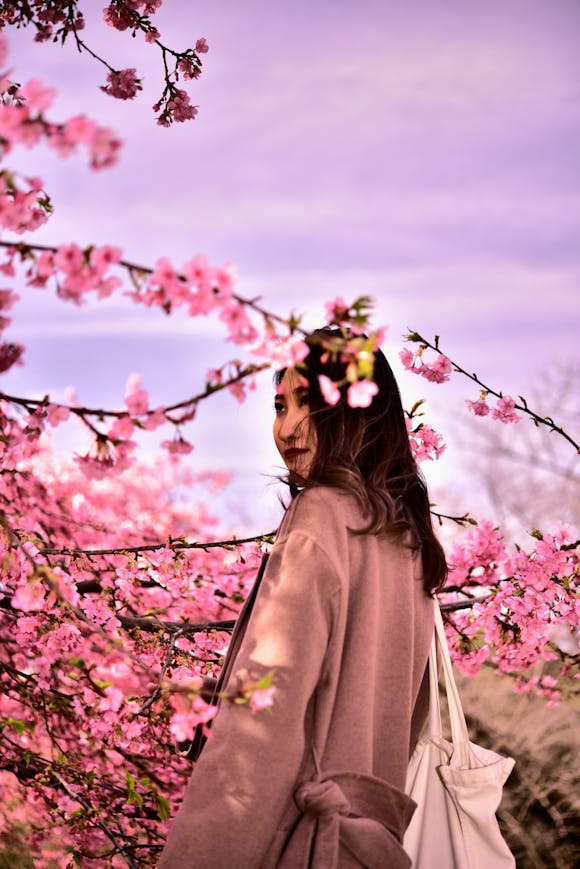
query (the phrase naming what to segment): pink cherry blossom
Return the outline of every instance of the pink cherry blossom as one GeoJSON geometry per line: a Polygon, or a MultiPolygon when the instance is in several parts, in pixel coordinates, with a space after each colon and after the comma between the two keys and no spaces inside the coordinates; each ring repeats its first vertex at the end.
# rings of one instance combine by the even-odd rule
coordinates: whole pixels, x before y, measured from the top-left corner
{"type": "Polygon", "coordinates": [[[268,337],[256,346],[250,348],[251,352],[256,355],[269,359],[278,370],[294,367],[305,359],[309,352],[309,346],[304,340],[295,335],[290,335],[283,339],[276,335],[270,338],[268,337]]]}
{"type": "Polygon", "coordinates": [[[187,712],[174,712],[171,717],[170,730],[171,734],[176,741],[186,742],[192,738],[192,735],[197,725],[206,723],[212,719],[217,713],[217,707],[207,704],[199,696],[193,700],[191,710],[187,712]]]}
{"type": "Polygon", "coordinates": [[[227,262],[222,266],[218,266],[214,271],[213,279],[219,295],[222,299],[226,300],[231,298],[238,279],[238,273],[235,263],[231,262],[227,262]]]}
{"type": "Polygon", "coordinates": [[[47,408],[47,415],[48,421],[52,426],[56,426],[68,419],[70,415],[70,408],[54,404],[49,404],[47,408]]]}
{"type": "Polygon", "coordinates": [[[492,418],[496,419],[506,424],[519,422],[522,416],[515,411],[515,402],[509,395],[505,395],[497,400],[496,405],[491,410],[491,414],[492,418]]]}
{"type": "Polygon", "coordinates": [[[160,33],[156,28],[152,27],[153,28],[149,29],[145,35],[145,41],[151,44],[155,42],[160,39],[160,33]]]}
{"type": "Polygon", "coordinates": [[[67,120],[64,125],[64,138],[71,146],[77,143],[82,143],[87,144],[91,143],[97,130],[97,124],[84,115],[77,115],[67,120]]]}
{"type": "Polygon", "coordinates": [[[120,262],[122,256],[122,252],[120,248],[113,246],[108,245],[100,247],[96,247],[91,250],[89,257],[90,264],[95,270],[97,274],[102,275],[112,266],[120,262]]]}
{"type": "Polygon", "coordinates": [[[249,702],[250,710],[254,713],[272,706],[274,702],[274,695],[276,692],[276,686],[271,686],[263,689],[257,689],[253,691],[249,702]]]}
{"type": "Polygon", "coordinates": [[[420,373],[427,379],[432,382],[441,383],[449,379],[452,369],[452,363],[447,357],[440,353],[433,363],[423,365],[420,373]]]}
{"type": "Polygon", "coordinates": [[[8,55],[8,48],[7,41],[3,32],[4,31],[0,31],[0,70],[6,62],[8,55]]]}
{"type": "Polygon", "coordinates": [[[229,392],[233,395],[240,404],[244,402],[246,398],[246,387],[243,381],[240,381],[229,384],[227,388],[229,392]]]}
{"type": "Polygon", "coordinates": [[[154,410],[147,413],[140,421],[142,427],[147,430],[155,430],[165,424],[167,421],[163,407],[159,407],[154,410]]]}
{"type": "Polygon", "coordinates": [[[174,455],[178,455],[182,454],[185,455],[191,453],[193,449],[193,445],[181,437],[179,437],[172,440],[166,440],[161,443],[161,447],[165,449],[170,453],[174,455]]]}
{"type": "Polygon", "coordinates": [[[199,78],[201,74],[200,61],[194,56],[187,56],[181,58],[177,63],[177,68],[185,81],[199,78]]]}
{"type": "MultiPolygon", "coordinates": [[[[184,122],[185,120],[192,119],[197,115],[197,107],[191,106],[189,95],[183,90],[179,89],[175,89],[172,98],[166,102],[165,107],[158,119],[158,124],[164,126],[168,126],[173,122],[184,122]]],[[[158,102],[154,107],[157,112],[161,107],[158,102]]]]}
{"type": "Polygon", "coordinates": [[[17,588],[12,599],[12,603],[15,609],[26,613],[41,610],[45,607],[45,590],[38,579],[33,578],[29,581],[24,580],[17,588]]]}
{"type": "Polygon", "coordinates": [[[481,398],[476,401],[466,400],[465,402],[468,408],[474,415],[479,416],[485,416],[489,414],[491,409],[486,402],[485,398],[481,398]]]}
{"type": "Polygon", "coordinates": [[[126,385],[125,400],[125,405],[131,414],[137,416],[142,415],[147,413],[149,408],[148,392],[142,388],[142,377],[138,374],[130,374],[126,385]]]}
{"type": "Polygon", "coordinates": [[[325,401],[330,405],[335,405],[339,400],[341,396],[340,390],[334,382],[325,375],[319,375],[318,378],[320,389],[325,401]]]}
{"type": "Polygon", "coordinates": [[[206,373],[206,382],[209,383],[221,384],[223,380],[223,374],[221,370],[217,369],[209,369],[206,373]]]}
{"type": "Polygon", "coordinates": [[[378,385],[372,381],[364,380],[359,380],[349,386],[347,393],[347,401],[350,407],[369,407],[374,397],[378,392],[378,385]]]}
{"type": "Polygon", "coordinates": [[[42,112],[51,107],[56,95],[56,90],[45,86],[38,79],[33,79],[29,81],[20,89],[19,96],[25,100],[27,109],[33,109],[42,112]]]}
{"type": "Polygon", "coordinates": [[[108,85],[101,86],[101,90],[116,98],[124,100],[134,98],[139,90],[142,90],[141,80],[136,77],[136,68],[129,68],[116,72],[109,72],[107,79],[108,85]]]}
{"type": "Polygon", "coordinates": [[[441,435],[432,428],[429,424],[421,423],[414,429],[412,419],[407,418],[406,421],[410,444],[414,457],[417,462],[421,462],[425,460],[434,460],[438,459],[445,449],[446,446],[441,435]]]}
{"type": "Polygon", "coordinates": [[[194,284],[200,289],[211,290],[215,269],[209,263],[207,257],[201,255],[197,255],[182,266],[180,271],[190,283],[194,284]]]}
{"type": "Polygon", "coordinates": [[[79,403],[76,391],[73,386],[67,386],[64,390],[64,398],[68,405],[72,407],[76,407],[79,403]]]}
{"type": "Polygon", "coordinates": [[[403,348],[399,354],[402,363],[405,369],[423,377],[431,382],[442,383],[449,379],[453,367],[451,361],[443,354],[439,353],[433,362],[429,363],[424,362],[422,355],[423,350],[422,348],[414,353],[407,348],[403,348]]]}
{"type": "Polygon", "coordinates": [[[84,263],[84,257],[81,248],[75,244],[68,244],[60,247],[54,257],[54,265],[66,275],[75,274],[81,271],[84,263]]]}
{"type": "Polygon", "coordinates": [[[209,47],[205,38],[199,38],[196,42],[195,47],[195,51],[198,53],[208,53],[209,47]]]}
{"type": "Polygon", "coordinates": [[[407,348],[403,348],[399,353],[400,359],[404,367],[408,370],[412,369],[415,359],[415,354],[407,348]]]}
{"type": "Polygon", "coordinates": [[[107,432],[108,437],[114,440],[124,440],[129,439],[133,436],[135,429],[133,421],[130,416],[122,416],[116,418],[107,432]]]}
{"type": "Polygon", "coordinates": [[[331,323],[341,322],[348,317],[350,311],[350,307],[343,297],[338,297],[333,300],[325,304],[325,317],[328,323],[333,324],[331,323]]]}
{"type": "Polygon", "coordinates": [[[258,335],[257,331],[251,322],[243,306],[237,302],[233,302],[223,306],[219,316],[220,319],[227,324],[230,339],[236,343],[247,343],[253,341],[258,335]]]}
{"type": "Polygon", "coordinates": [[[13,366],[17,364],[22,366],[23,362],[24,345],[12,342],[4,342],[0,344],[0,373],[7,371],[13,366]]]}
{"type": "Polygon", "coordinates": [[[120,139],[110,130],[99,126],[96,130],[89,143],[89,147],[91,160],[91,168],[97,170],[115,165],[117,161],[122,143],[120,139]]]}

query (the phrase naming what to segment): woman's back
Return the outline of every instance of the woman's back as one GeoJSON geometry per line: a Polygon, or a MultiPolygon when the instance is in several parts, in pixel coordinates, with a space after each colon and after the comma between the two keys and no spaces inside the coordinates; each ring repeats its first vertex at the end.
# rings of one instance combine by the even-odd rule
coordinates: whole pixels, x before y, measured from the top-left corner
{"type": "Polygon", "coordinates": [[[348,855],[309,861],[319,824],[296,795],[300,785],[316,804],[317,783],[340,784],[342,773],[357,775],[356,789],[347,781],[350,799],[362,805],[374,801],[361,842],[384,851],[385,866],[407,865],[400,844],[380,839],[408,823],[409,802],[402,792],[413,732],[421,725],[421,713],[411,722],[427,661],[432,628],[432,605],[422,589],[417,552],[384,536],[353,534],[347,529],[361,527],[364,519],[353,495],[327,487],[315,487],[301,493],[290,506],[277,536],[226,691],[260,679],[273,670],[277,691],[272,709],[253,715],[245,708],[225,702],[215,722],[213,732],[193,775],[182,808],[175,821],[160,867],[289,867],[366,865],[346,862],[348,855]],[[391,845],[397,854],[388,858],[391,845]]]}
{"type": "Polygon", "coordinates": [[[354,535],[346,530],[364,526],[365,521],[353,496],[321,486],[302,494],[304,501],[295,525],[321,525],[322,545],[330,557],[334,554],[341,581],[342,599],[338,608],[338,618],[328,658],[332,673],[332,686],[324,690],[334,694],[324,758],[326,768],[357,770],[383,778],[400,789],[404,789],[408,758],[426,716],[426,692],[413,716],[426,668],[433,628],[433,603],[423,591],[420,553],[386,535],[354,535]]]}

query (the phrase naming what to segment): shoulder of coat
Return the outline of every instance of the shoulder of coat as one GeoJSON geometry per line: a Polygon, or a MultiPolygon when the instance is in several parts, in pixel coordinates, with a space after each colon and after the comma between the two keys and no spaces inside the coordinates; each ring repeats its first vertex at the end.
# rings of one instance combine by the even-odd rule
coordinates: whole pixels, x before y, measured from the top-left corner
{"type": "Polygon", "coordinates": [[[347,534],[348,527],[360,512],[356,499],[351,493],[335,488],[321,485],[305,489],[296,497],[291,507],[292,513],[289,517],[288,529],[298,529],[325,536],[331,533],[338,534],[347,534]]]}

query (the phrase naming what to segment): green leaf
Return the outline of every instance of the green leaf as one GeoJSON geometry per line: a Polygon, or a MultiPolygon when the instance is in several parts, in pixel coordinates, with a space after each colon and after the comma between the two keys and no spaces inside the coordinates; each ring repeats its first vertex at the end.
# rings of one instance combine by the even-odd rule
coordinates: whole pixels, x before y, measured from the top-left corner
{"type": "Polygon", "coordinates": [[[155,799],[157,803],[157,809],[158,815],[161,821],[164,821],[168,819],[170,815],[170,804],[168,800],[162,795],[158,793],[155,793],[155,799]]]}
{"type": "Polygon", "coordinates": [[[0,729],[3,729],[5,727],[12,727],[20,736],[24,733],[27,728],[26,723],[17,718],[8,717],[0,720],[0,729]]]}
{"type": "Polygon", "coordinates": [[[291,335],[296,329],[299,325],[302,319],[302,315],[296,315],[293,311],[289,317],[288,324],[291,335]]]}
{"type": "Polygon", "coordinates": [[[143,799],[136,789],[136,780],[129,770],[126,772],[127,794],[127,802],[129,805],[136,804],[141,809],[143,806],[143,799]]]}
{"type": "Polygon", "coordinates": [[[266,689],[272,685],[274,678],[275,670],[271,670],[258,682],[256,686],[257,690],[262,690],[266,689]]]}

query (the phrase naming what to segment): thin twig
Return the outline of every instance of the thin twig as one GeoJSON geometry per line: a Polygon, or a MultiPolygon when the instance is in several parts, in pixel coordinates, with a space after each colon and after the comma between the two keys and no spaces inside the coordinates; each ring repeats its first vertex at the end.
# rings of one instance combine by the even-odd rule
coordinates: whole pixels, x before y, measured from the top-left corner
{"type": "MultiPolygon", "coordinates": [[[[90,429],[100,438],[107,438],[107,436],[94,427],[85,417],[94,415],[100,419],[107,417],[114,418],[126,418],[132,415],[126,410],[110,410],[98,408],[81,407],[50,401],[48,396],[42,399],[31,399],[0,392],[0,399],[25,408],[30,414],[33,408],[41,408],[51,404],[57,407],[66,408],[73,414],[81,418],[90,429]]],[[[244,379],[270,367],[270,363],[262,363],[260,364],[250,364],[241,369],[237,374],[220,383],[208,385],[206,389],[192,397],[163,408],[164,415],[173,411],[196,405],[209,396],[239,382],[244,379]]],[[[181,421],[166,416],[167,421],[178,426],[181,421]]],[[[155,411],[148,411],[143,417],[151,416],[155,411]]],[[[140,425],[140,418],[136,417],[136,423],[140,425]]]]}
{"type": "Polygon", "coordinates": [[[252,542],[271,543],[275,532],[270,532],[245,538],[232,538],[227,540],[189,543],[178,541],[171,541],[154,544],[146,544],[129,547],[102,549],[48,548],[38,549],[40,555],[55,555],[76,556],[85,555],[90,557],[97,556],[112,555],[135,554],[167,548],[176,551],[192,549],[201,549],[205,550],[218,547],[224,548],[233,547],[252,542]]]}
{"type": "Polygon", "coordinates": [[[232,631],[235,625],[235,619],[213,621],[197,622],[185,622],[165,621],[160,619],[149,617],[139,617],[117,616],[123,627],[129,629],[136,628],[150,632],[162,631],[172,634],[172,643],[174,646],[174,641],[173,637],[177,635],[188,635],[193,633],[211,630],[220,630],[228,632],[232,631]]]}
{"type": "MultiPolygon", "coordinates": [[[[126,853],[124,846],[117,838],[115,834],[104,821],[100,819],[98,815],[95,815],[94,824],[102,830],[126,861],[130,869],[138,869],[137,865],[133,860],[131,856],[126,853]]],[[[74,791],[62,777],[51,768],[50,774],[61,786],[70,797],[82,805],[85,810],[92,812],[93,808],[89,802],[83,797],[74,791]]]]}
{"type": "MultiPolygon", "coordinates": [[[[261,297],[247,298],[235,293],[231,297],[240,304],[253,310],[261,316],[267,321],[273,322],[277,322],[282,325],[288,326],[288,321],[280,316],[268,311],[258,304],[261,297]]],[[[59,247],[49,245],[22,243],[24,242],[8,242],[0,240],[0,247],[17,250],[20,254],[29,251],[43,251],[56,253],[59,247]]],[[[154,269],[150,267],[141,265],[125,260],[120,260],[118,265],[130,272],[137,272],[143,275],[149,275],[153,274],[154,269]]],[[[308,333],[295,324],[293,331],[298,332],[306,337],[308,333]]],[[[183,280],[186,279],[182,276],[178,276],[183,280]]]]}
{"type": "MultiPolygon", "coordinates": [[[[405,340],[415,343],[420,343],[427,348],[434,350],[437,354],[447,356],[455,371],[462,374],[470,380],[475,383],[485,392],[499,399],[503,398],[503,393],[497,391],[483,383],[477,375],[469,372],[440,350],[438,338],[437,336],[434,343],[430,342],[416,331],[410,330],[405,340]]],[[[520,397],[522,404],[514,403],[515,408],[531,417],[536,425],[542,425],[559,434],[566,440],[580,453],[580,446],[562,427],[557,425],[551,417],[543,417],[529,408],[525,399],[521,395],[520,397]]]]}
{"type": "Polygon", "coordinates": [[[159,696],[161,692],[161,683],[171,663],[177,640],[184,635],[185,628],[181,627],[172,634],[165,658],[159,677],[159,681],[151,695],[144,703],[139,710],[135,713],[135,717],[142,715],[148,710],[159,696]]]}

